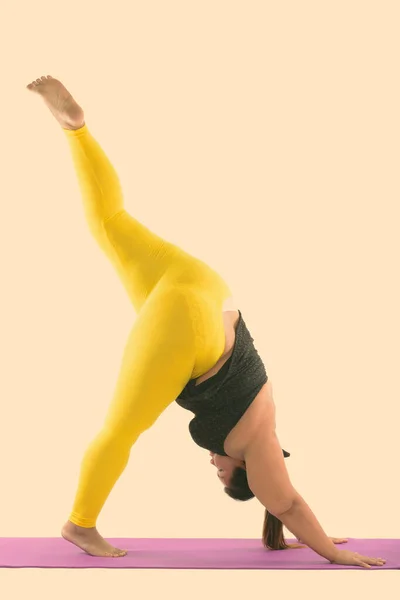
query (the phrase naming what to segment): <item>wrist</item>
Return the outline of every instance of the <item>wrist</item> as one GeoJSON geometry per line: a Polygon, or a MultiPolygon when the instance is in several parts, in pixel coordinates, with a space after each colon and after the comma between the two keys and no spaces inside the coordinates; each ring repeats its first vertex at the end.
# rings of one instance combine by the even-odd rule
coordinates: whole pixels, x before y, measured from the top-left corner
{"type": "Polygon", "coordinates": [[[334,563],[337,559],[340,554],[341,550],[339,550],[335,545],[333,551],[332,549],[332,554],[328,557],[326,557],[329,562],[334,563]]]}

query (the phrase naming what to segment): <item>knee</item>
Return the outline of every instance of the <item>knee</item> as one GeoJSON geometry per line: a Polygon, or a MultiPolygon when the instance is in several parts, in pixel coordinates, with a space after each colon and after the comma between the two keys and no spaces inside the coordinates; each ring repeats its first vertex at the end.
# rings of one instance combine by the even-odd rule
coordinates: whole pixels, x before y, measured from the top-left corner
{"type": "Polygon", "coordinates": [[[127,426],[127,424],[113,423],[107,423],[104,427],[99,436],[102,440],[102,443],[111,451],[117,447],[120,451],[124,450],[129,451],[144,430],[137,427],[127,426]]]}

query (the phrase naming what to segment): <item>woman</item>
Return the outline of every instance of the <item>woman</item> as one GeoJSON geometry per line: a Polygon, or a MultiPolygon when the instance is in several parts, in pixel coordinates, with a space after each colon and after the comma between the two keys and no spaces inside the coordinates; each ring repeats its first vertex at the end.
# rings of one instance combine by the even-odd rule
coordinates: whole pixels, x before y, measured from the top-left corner
{"type": "Polygon", "coordinates": [[[81,190],[88,224],[97,242],[114,265],[137,312],[137,318],[127,343],[115,394],[102,429],[88,449],[82,462],[79,484],[72,512],[62,531],[63,537],[88,553],[97,556],[124,556],[126,552],[111,546],[96,530],[97,518],[108,496],[127,464],[131,448],[140,435],[151,426],[173,400],[196,415],[190,424],[190,432],[197,445],[209,449],[220,480],[231,497],[241,500],[256,496],[266,509],[263,537],[265,546],[273,549],[286,548],[282,533],[283,524],[314,551],[333,563],[368,567],[384,564],[384,560],[337,549],[334,542],[342,542],[327,537],[310,509],[290,483],[283,456],[275,430],[275,410],[271,385],[241,314],[235,307],[229,288],[218,274],[202,262],[152,233],[125,211],[118,177],[103,151],[88,130],[82,109],[59,81],[48,76],[36,80],[26,87],[41,96],[63,129],[69,143],[81,190]]]}

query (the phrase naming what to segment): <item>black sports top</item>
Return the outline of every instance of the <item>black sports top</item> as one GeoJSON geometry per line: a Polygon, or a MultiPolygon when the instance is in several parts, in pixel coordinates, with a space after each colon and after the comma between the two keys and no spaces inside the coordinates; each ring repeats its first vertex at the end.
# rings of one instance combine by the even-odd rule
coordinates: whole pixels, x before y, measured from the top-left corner
{"type": "MultiPolygon", "coordinates": [[[[239,320],[237,325],[235,341],[232,355],[216,374],[203,382],[197,385],[195,379],[190,380],[179,396],[176,401],[182,408],[192,411],[195,416],[190,422],[189,429],[192,438],[197,445],[217,454],[227,456],[224,447],[225,439],[244,414],[268,379],[264,365],[254,345],[253,340],[239,310],[239,320]]],[[[283,451],[285,457],[291,455],[283,451]]]]}

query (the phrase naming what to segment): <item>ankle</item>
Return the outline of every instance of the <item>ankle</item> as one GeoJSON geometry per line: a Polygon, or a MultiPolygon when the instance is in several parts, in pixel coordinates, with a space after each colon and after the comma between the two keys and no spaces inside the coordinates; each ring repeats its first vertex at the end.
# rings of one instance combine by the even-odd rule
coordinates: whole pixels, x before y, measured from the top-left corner
{"type": "Polygon", "coordinates": [[[97,528],[93,527],[88,528],[77,525],[71,521],[66,521],[68,522],[64,525],[64,529],[72,533],[84,533],[93,532],[97,528]]]}

